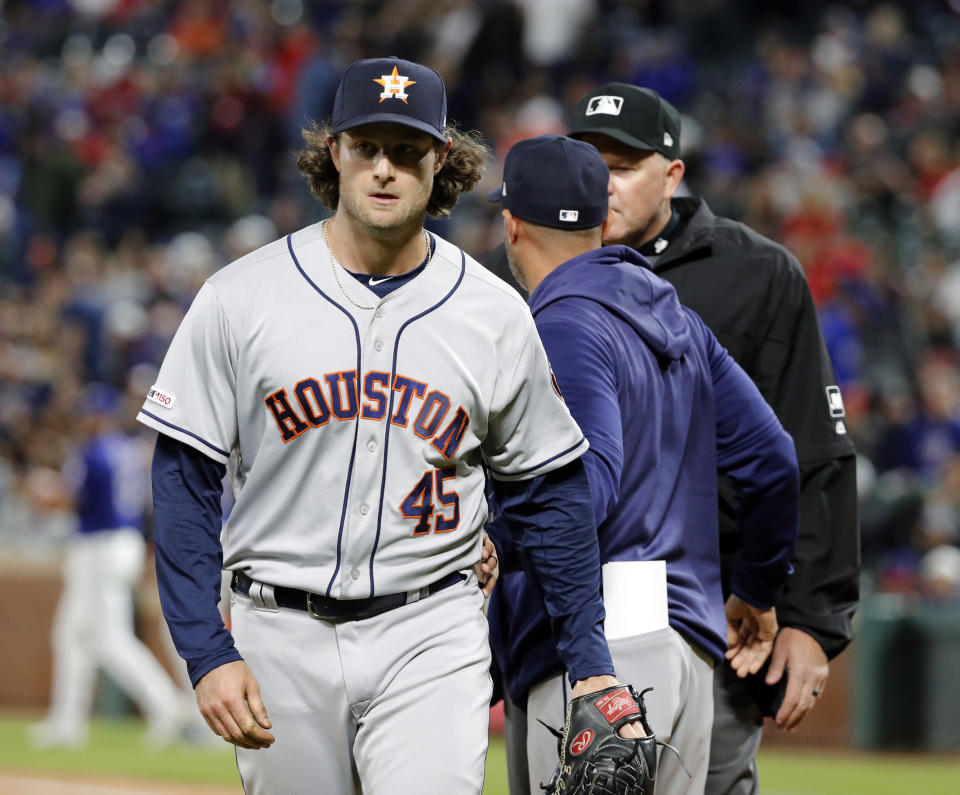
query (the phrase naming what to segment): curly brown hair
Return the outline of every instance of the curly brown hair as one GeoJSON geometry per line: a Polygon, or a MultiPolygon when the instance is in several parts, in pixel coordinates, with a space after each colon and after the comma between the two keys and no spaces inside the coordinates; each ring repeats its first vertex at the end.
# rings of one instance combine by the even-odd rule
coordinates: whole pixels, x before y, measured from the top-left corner
{"type": "MultiPolygon", "coordinates": [[[[448,216],[457,203],[460,194],[469,192],[482,178],[490,153],[490,149],[477,131],[462,132],[454,124],[447,124],[443,133],[452,142],[445,163],[435,178],[427,207],[427,213],[435,217],[448,216]]],[[[339,174],[334,165],[327,142],[328,138],[336,138],[329,123],[312,121],[301,133],[308,146],[298,152],[298,167],[306,175],[311,192],[330,210],[335,211],[339,203],[339,174]]]]}

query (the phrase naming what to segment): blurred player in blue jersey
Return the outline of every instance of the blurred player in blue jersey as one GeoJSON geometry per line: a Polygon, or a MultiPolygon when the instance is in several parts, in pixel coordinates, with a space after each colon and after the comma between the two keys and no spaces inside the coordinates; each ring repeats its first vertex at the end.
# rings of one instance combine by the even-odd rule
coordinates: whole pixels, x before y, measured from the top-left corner
{"type": "Polygon", "coordinates": [[[62,505],[76,510],[77,526],[65,556],[62,593],[56,612],[52,635],[54,659],[51,705],[46,719],[30,729],[30,741],[38,747],[79,746],[86,742],[88,718],[92,707],[98,668],[102,667],[139,707],[148,721],[147,741],[162,746],[175,738],[192,711],[192,698],[175,686],[159,662],[135,635],[133,625],[133,590],[142,574],[146,546],[142,530],[144,510],[148,499],[149,445],[121,431],[114,414],[118,406],[118,395],[108,387],[93,384],[84,392],[80,442],[75,456],[64,465],[62,505]]]}

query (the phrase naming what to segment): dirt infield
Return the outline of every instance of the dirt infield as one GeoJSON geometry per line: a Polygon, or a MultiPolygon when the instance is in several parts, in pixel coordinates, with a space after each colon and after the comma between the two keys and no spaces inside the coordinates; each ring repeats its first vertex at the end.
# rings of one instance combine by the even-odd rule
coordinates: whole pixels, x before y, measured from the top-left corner
{"type": "Polygon", "coordinates": [[[8,793],[12,795],[107,795],[242,795],[241,787],[206,786],[161,782],[149,783],[142,780],[85,778],[73,776],[59,778],[54,776],[24,773],[20,774],[7,771],[0,771],[0,793],[8,793]]]}

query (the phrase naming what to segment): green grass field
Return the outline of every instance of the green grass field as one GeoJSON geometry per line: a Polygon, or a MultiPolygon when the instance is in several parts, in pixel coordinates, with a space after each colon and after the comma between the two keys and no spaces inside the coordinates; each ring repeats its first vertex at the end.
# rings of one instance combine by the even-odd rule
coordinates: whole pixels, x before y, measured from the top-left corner
{"type": "MultiPolygon", "coordinates": [[[[0,717],[0,769],[42,772],[61,776],[133,778],[184,783],[236,786],[241,793],[233,755],[227,746],[182,745],[162,751],[151,751],[142,745],[143,723],[136,720],[97,720],[92,724],[90,745],[82,751],[43,751],[32,749],[26,742],[25,731],[33,717],[7,715],[0,717]]],[[[919,795],[957,795],[960,791],[960,754],[950,756],[863,754],[809,751],[784,752],[762,751],[760,759],[763,795],[903,795],[910,792],[919,795]]],[[[484,795],[507,795],[507,786],[502,740],[494,738],[488,758],[488,769],[484,795]]]]}

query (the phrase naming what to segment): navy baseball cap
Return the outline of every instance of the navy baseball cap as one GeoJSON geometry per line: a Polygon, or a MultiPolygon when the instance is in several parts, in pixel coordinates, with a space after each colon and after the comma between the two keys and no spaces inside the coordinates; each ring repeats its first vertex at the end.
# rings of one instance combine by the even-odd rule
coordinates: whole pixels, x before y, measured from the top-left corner
{"type": "Polygon", "coordinates": [[[505,160],[503,181],[500,187],[489,194],[488,200],[499,203],[517,217],[542,226],[561,229],[580,230],[600,226],[607,217],[609,172],[597,149],[590,144],[560,135],[544,135],[519,141],[509,150],[505,160]]]}
{"type": "Polygon", "coordinates": [[[396,123],[428,133],[445,144],[444,128],[446,124],[447,103],[444,83],[438,73],[429,67],[394,57],[356,61],[348,67],[337,89],[332,114],[333,133],[337,133],[361,125],[378,122],[396,123]]]}
{"type": "Polygon", "coordinates": [[[652,89],[614,82],[605,85],[589,93],[576,104],[572,114],[572,127],[569,135],[575,138],[585,133],[594,133],[606,135],[636,149],[658,151],[670,159],[677,159],[680,154],[681,117],[675,107],[652,89]]]}

